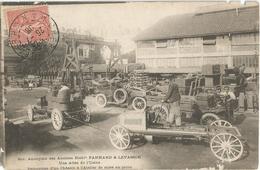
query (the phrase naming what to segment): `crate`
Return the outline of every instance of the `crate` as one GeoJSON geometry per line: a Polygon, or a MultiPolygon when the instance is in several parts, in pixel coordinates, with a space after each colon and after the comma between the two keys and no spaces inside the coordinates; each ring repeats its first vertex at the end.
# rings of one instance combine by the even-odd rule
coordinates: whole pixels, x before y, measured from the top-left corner
{"type": "Polygon", "coordinates": [[[206,64],[208,65],[203,65],[202,68],[202,74],[205,75],[209,75],[220,74],[223,68],[218,64],[214,65],[206,64]]]}

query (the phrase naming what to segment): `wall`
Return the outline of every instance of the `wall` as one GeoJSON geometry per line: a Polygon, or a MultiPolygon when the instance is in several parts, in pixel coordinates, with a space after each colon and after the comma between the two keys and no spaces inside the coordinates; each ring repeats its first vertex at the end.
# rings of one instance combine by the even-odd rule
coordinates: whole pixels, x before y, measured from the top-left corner
{"type": "Polygon", "coordinates": [[[258,54],[258,34],[259,33],[255,34],[247,34],[215,36],[207,37],[192,38],[174,39],[170,40],[150,41],[137,42],[136,57],[137,63],[144,63],[147,68],[170,68],[174,67],[178,68],[183,67],[200,67],[205,64],[228,64],[229,67],[243,64],[244,63],[249,67],[253,67],[252,62],[256,64],[255,60],[259,60],[258,59],[255,54],[258,54]]]}

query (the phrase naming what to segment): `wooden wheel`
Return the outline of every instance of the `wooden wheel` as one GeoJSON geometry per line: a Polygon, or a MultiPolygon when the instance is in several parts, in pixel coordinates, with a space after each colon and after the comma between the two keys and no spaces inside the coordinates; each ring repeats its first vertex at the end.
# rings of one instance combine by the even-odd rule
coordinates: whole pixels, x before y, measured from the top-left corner
{"type": "Polygon", "coordinates": [[[34,110],[32,105],[28,105],[27,112],[28,119],[31,121],[34,121],[34,110]]]}
{"type": "Polygon", "coordinates": [[[130,144],[130,136],[127,130],[123,127],[119,125],[116,125],[112,127],[109,134],[109,138],[112,145],[116,148],[120,150],[124,150],[128,148],[130,144]]]}
{"type": "Polygon", "coordinates": [[[165,123],[167,120],[169,112],[168,108],[164,105],[160,104],[155,104],[157,105],[153,105],[152,108],[152,109],[155,113],[155,118],[154,122],[159,123],[165,123]]]}
{"type": "Polygon", "coordinates": [[[230,162],[238,160],[242,155],[243,153],[243,145],[240,139],[234,135],[229,133],[220,133],[216,135],[211,139],[210,146],[211,150],[216,157],[221,160],[230,162]]]}
{"type": "Polygon", "coordinates": [[[117,89],[114,91],[113,97],[116,102],[116,103],[121,104],[125,102],[127,98],[127,91],[125,89],[121,88],[117,89]]]}
{"type": "Polygon", "coordinates": [[[98,94],[96,97],[96,104],[100,107],[105,107],[107,103],[107,99],[105,95],[103,94],[98,94]]]}
{"type": "Polygon", "coordinates": [[[64,123],[64,117],[62,113],[62,112],[57,109],[53,109],[51,116],[52,124],[55,130],[62,130],[64,123]]]}
{"type": "Polygon", "coordinates": [[[209,125],[213,122],[220,119],[216,114],[212,113],[206,113],[201,117],[200,122],[200,124],[203,125],[209,125]]]}
{"type": "Polygon", "coordinates": [[[91,118],[89,107],[85,106],[84,108],[83,106],[83,110],[80,116],[81,120],[83,120],[85,122],[90,122],[91,118]]]}
{"type": "Polygon", "coordinates": [[[146,100],[142,97],[135,97],[133,101],[132,100],[132,105],[134,109],[134,110],[141,111],[145,110],[147,105],[147,104],[146,100]]]}
{"type": "Polygon", "coordinates": [[[220,119],[218,120],[217,120],[211,123],[210,125],[213,126],[227,127],[232,127],[232,124],[227,121],[220,119]]]}

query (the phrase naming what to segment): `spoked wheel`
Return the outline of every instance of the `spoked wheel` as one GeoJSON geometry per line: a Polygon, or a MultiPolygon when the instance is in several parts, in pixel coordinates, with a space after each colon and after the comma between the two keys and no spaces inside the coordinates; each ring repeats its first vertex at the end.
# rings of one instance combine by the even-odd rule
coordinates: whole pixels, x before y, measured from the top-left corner
{"type": "Polygon", "coordinates": [[[206,113],[201,117],[200,122],[200,124],[203,125],[209,125],[213,122],[220,119],[216,114],[212,113],[206,113]]]}
{"type": "Polygon", "coordinates": [[[232,127],[232,124],[227,121],[220,119],[218,120],[217,120],[211,123],[210,125],[213,126],[226,127],[232,127]]]}
{"type": "Polygon", "coordinates": [[[34,121],[34,110],[32,105],[28,105],[27,112],[28,119],[31,121],[34,121]]]}
{"type": "Polygon", "coordinates": [[[240,139],[234,135],[229,133],[220,133],[216,135],[211,139],[210,146],[211,150],[216,157],[221,160],[230,162],[238,160],[242,155],[243,153],[243,145],[240,139]]]}
{"type": "Polygon", "coordinates": [[[64,117],[62,113],[62,112],[57,109],[54,109],[52,112],[51,116],[52,122],[52,126],[53,124],[54,129],[60,131],[58,130],[62,130],[64,123],[64,117]]]}
{"type": "Polygon", "coordinates": [[[81,120],[83,120],[85,122],[90,122],[91,118],[91,114],[89,109],[90,108],[86,106],[82,108],[84,109],[83,110],[80,116],[81,120]]]}
{"type": "Polygon", "coordinates": [[[103,94],[98,94],[96,97],[96,104],[100,107],[105,107],[107,103],[107,99],[105,95],[103,94]]]}
{"type": "Polygon", "coordinates": [[[155,118],[154,122],[159,123],[165,123],[167,120],[169,112],[168,108],[164,105],[158,104],[155,105],[154,106],[153,104],[152,109],[155,113],[155,118]]]}
{"type": "Polygon", "coordinates": [[[113,97],[116,102],[116,103],[121,104],[125,102],[127,98],[127,91],[125,89],[121,88],[117,89],[114,91],[113,97]]]}
{"type": "Polygon", "coordinates": [[[112,145],[116,148],[120,150],[124,150],[128,148],[130,144],[130,136],[128,131],[123,127],[119,125],[116,125],[112,127],[109,134],[109,138],[112,145]]]}
{"type": "Polygon", "coordinates": [[[147,104],[146,100],[142,97],[135,97],[133,101],[132,100],[132,105],[134,109],[134,110],[141,111],[145,110],[147,105],[147,104]]]}

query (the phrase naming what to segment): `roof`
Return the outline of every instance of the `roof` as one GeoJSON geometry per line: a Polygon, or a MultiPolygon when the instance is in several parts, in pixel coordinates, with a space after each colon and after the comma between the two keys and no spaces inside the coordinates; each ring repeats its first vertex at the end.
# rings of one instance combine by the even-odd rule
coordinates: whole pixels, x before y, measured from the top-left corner
{"type": "Polygon", "coordinates": [[[194,37],[204,36],[211,35],[220,35],[232,33],[255,32],[259,30],[259,9],[258,5],[253,7],[232,9],[222,11],[218,11],[203,13],[195,13],[179,15],[169,16],[158,21],[156,24],[137,35],[134,39],[135,41],[146,40],[155,40],[175,38],[194,37]]]}

